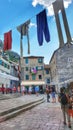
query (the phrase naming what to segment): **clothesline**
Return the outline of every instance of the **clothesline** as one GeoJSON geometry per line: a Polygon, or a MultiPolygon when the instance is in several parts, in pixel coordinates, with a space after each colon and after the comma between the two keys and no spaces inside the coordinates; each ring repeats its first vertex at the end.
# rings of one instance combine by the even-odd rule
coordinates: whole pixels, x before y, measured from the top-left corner
{"type": "MultiPolygon", "coordinates": [[[[16,31],[16,28],[21,25],[23,24],[21,24],[17,26],[12,28],[12,29],[11,28],[6,31],[3,33],[1,34],[0,35],[1,38],[3,36],[5,32],[9,32],[7,31],[11,30],[13,31],[11,32],[16,31]]],[[[35,15],[28,19],[32,20],[37,14],[35,15]]],[[[49,23],[51,21],[51,17],[49,17],[49,23]]],[[[27,20],[23,23],[27,23],[25,22],[29,20],[27,20]]],[[[43,11],[42,9],[41,13],[43,11]]],[[[39,11],[38,15],[40,13],[39,11]]]]}
{"type": "Polygon", "coordinates": [[[38,14],[44,10],[46,8],[43,8],[40,12],[34,15],[30,18],[25,21],[19,25],[17,25],[17,26],[12,28],[11,30],[11,28],[6,31],[2,34],[0,34],[0,36],[4,35],[4,33],[8,32],[10,30],[15,31],[17,27],[23,24],[24,23],[25,23],[30,19],[31,20],[38,14]]]}
{"type": "MultiPolygon", "coordinates": [[[[30,20],[34,18],[37,14],[41,13],[44,9],[47,10],[45,9],[47,8],[43,8],[40,12],[34,15],[30,18],[29,17],[30,20]]],[[[22,23],[21,24],[17,26],[12,28],[12,29],[11,28],[7,30],[14,30],[13,31],[17,28],[17,27],[21,25],[22,23]]],[[[56,1],[57,0],[53,0],[54,1],[49,3],[51,4],[48,5],[48,7],[56,1]]],[[[2,34],[0,34],[1,37],[5,32],[2,34]]],[[[27,19],[24,23],[29,20],[27,19]]],[[[5,31],[7,32],[9,31],[5,31]]]]}
{"type": "MultiPolygon", "coordinates": [[[[37,36],[38,42],[40,46],[43,45],[43,34],[44,36],[44,37],[47,43],[48,42],[50,41],[50,34],[48,24],[46,12],[46,9],[42,9],[44,10],[39,12],[41,13],[36,14],[36,18],[37,30],[37,36]]],[[[29,20],[22,24],[16,27],[16,28],[20,33],[20,48],[21,52],[20,53],[21,57],[23,57],[23,46],[22,42],[23,36],[26,36],[27,37],[28,49],[28,54],[30,54],[30,43],[29,36],[29,32],[30,18],[29,20]]],[[[5,33],[4,34],[4,44],[3,49],[4,51],[12,49],[12,30],[9,31],[5,33]]]]}

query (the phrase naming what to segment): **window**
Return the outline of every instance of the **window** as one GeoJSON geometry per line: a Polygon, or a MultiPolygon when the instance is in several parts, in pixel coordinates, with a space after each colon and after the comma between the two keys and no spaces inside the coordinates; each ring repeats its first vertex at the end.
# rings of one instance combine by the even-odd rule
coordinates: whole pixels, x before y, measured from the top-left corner
{"type": "Polygon", "coordinates": [[[36,66],[36,70],[38,71],[38,66],[36,66]]]}
{"type": "Polygon", "coordinates": [[[28,67],[26,67],[26,71],[28,71],[28,67]]]}
{"type": "Polygon", "coordinates": [[[5,63],[4,62],[4,67],[7,68],[7,64],[5,63]]]}
{"type": "Polygon", "coordinates": [[[11,66],[7,65],[7,68],[10,69],[10,67],[11,66]]]}
{"type": "Polygon", "coordinates": [[[29,75],[26,75],[26,80],[29,80],[29,75]]]}
{"type": "Polygon", "coordinates": [[[68,57],[68,61],[69,63],[72,62],[73,64],[73,58],[72,57],[68,57]]]}
{"type": "Polygon", "coordinates": [[[28,64],[28,58],[26,58],[25,61],[26,64],[28,64]]]}
{"type": "Polygon", "coordinates": [[[42,58],[38,58],[38,63],[43,63],[43,59],[42,58]]]}
{"type": "Polygon", "coordinates": [[[45,69],[47,70],[45,70],[46,74],[49,74],[49,70],[45,69]]]}
{"type": "Polygon", "coordinates": [[[50,83],[50,79],[47,79],[47,83],[50,83]]]}
{"type": "Polygon", "coordinates": [[[43,70],[43,66],[38,66],[38,70],[43,70]]]}
{"type": "Polygon", "coordinates": [[[42,79],[42,75],[39,75],[39,79],[42,79]]]}
{"type": "Polygon", "coordinates": [[[1,60],[0,61],[0,65],[1,65],[6,68],[9,69],[10,69],[10,66],[6,64],[6,63],[1,60]]]}
{"type": "Polygon", "coordinates": [[[35,80],[36,79],[36,75],[32,75],[32,80],[35,80]]]}
{"type": "Polygon", "coordinates": [[[4,62],[2,60],[2,66],[4,66],[4,62]]]}
{"type": "Polygon", "coordinates": [[[0,60],[0,65],[2,65],[2,60],[0,60]]]}

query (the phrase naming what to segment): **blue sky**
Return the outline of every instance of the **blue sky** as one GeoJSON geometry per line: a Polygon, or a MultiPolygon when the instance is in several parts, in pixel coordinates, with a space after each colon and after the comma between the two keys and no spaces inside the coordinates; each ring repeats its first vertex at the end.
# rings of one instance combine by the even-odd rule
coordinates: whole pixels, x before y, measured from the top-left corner
{"type": "MultiPolygon", "coordinates": [[[[54,51],[59,47],[59,43],[57,31],[55,20],[53,12],[52,4],[50,4],[56,0],[0,0],[0,38],[2,41],[4,37],[4,33],[10,31],[8,30],[12,30],[12,50],[15,51],[20,54],[20,34],[17,30],[16,27],[20,25],[30,19],[31,21],[30,28],[29,28],[30,46],[30,55],[29,55],[28,55],[27,50],[28,49],[27,44],[27,40],[25,36],[23,39],[23,44],[24,56],[29,56],[33,55],[34,56],[44,56],[44,61],[45,63],[49,63],[51,57],[54,51]],[[44,9],[45,8],[46,8],[48,24],[49,28],[50,34],[51,39],[49,43],[46,42],[44,38],[43,46],[39,46],[37,39],[37,34],[36,19],[36,15],[44,9]]],[[[73,0],[64,0],[64,4],[68,21],[69,26],[71,34],[71,37],[73,37],[73,0]]],[[[66,39],[63,27],[63,24],[62,27],[64,36],[64,40],[66,43],[66,39]]]]}

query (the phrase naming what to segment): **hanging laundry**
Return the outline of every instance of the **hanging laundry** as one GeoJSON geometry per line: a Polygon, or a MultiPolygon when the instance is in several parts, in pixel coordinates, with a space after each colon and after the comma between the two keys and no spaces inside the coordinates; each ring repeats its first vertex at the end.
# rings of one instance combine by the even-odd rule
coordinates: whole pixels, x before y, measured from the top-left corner
{"type": "MultiPolygon", "coordinates": [[[[23,36],[27,36],[28,49],[28,54],[30,54],[30,49],[29,36],[29,28],[30,20],[29,20],[23,24],[21,24],[21,25],[17,27],[17,29],[20,33],[21,35],[20,39],[22,40],[20,40],[22,44],[22,42],[23,36]]],[[[23,47],[21,49],[23,52],[23,47]]],[[[21,46],[22,46],[22,45],[21,44],[21,46]]],[[[22,57],[22,54],[21,55],[22,57]]]]}
{"type": "Polygon", "coordinates": [[[28,47],[28,54],[30,54],[30,45],[29,38],[29,34],[27,30],[27,35],[28,47]]]}
{"type": "Polygon", "coordinates": [[[3,49],[4,51],[8,50],[12,48],[12,30],[8,31],[10,32],[4,33],[4,45],[3,49]]]}
{"type": "Polygon", "coordinates": [[[50,40],[50,35],[47,21],[46,10],[44,9],[43,11],[36,15],[37,29],[37,36],[40,47],[43,43],[43,33],[45,37],[45,39],[48,43],[50,40]]]}

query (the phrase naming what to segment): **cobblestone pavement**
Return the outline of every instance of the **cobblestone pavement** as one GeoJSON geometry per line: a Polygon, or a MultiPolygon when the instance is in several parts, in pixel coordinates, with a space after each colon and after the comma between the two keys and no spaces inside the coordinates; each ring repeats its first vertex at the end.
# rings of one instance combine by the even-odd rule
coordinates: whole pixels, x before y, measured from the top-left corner
{"type": "MultiPolygon", "coordinates": [[[[62,119],[62,113],[60,108],[60,104],[58,103],[47,103],[45,100],[45,102],[37,106],[32,109],[21,114],[16,117],[4,122],[0,123],[0,130],[69,130],[69,128],[68,127],[63,125],[62,121],[63,117],[62,119]]],[[[73,126],[71,129],[73,130],[73,126]]]]}

